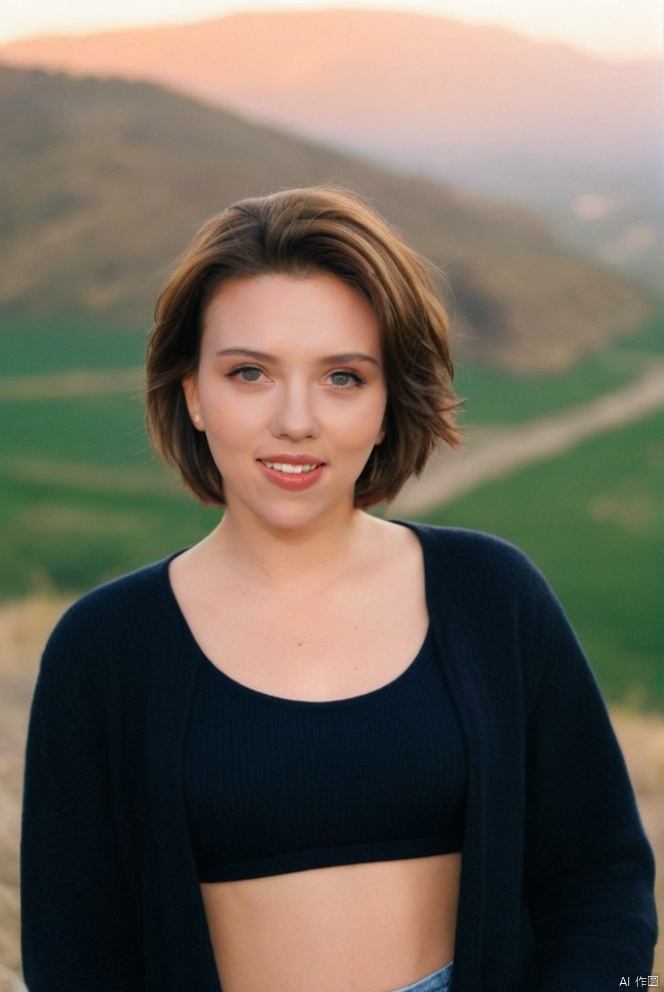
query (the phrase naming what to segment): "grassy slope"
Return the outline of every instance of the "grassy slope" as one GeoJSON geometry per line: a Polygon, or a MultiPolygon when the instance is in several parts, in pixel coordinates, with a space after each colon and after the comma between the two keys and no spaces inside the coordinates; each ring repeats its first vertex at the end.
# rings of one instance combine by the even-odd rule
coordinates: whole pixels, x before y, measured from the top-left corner
{"type": "MultiPolygon", "coordinates": [[[[523,469],[507,479],[486,484],[425,517],[432,522],[475,528],[499,534],[523,548],[544,571],[568,611],[609,699],[664,709],[664,622],[662,618],[662,590],[664,586],[664,414],[659,414],[637,424],[592,439],[561,457],[523,469]]],[[[595,396],[626,383],[652,355],[664,355],[664,319],[661,315],[640,334],[581,362],[565,375],[520,377],[475,367],[460,368],[457,382],[460,394],[468,397],[467,419],[474,424],[513,424],[590,400],[595,396]]]]}
{"type": "Polygon", "coordinates": [[[587,402],[604,393],[627,384],[644,366],[650,356],[664,355],[664,313],[660,313],[638,334],[620,341],[582,360],[569,369],[553,374],[514,375],[506,371],[458,363],[455,379],[458,394],[467,400],[465,419],[475,425],[491,426],[515,424],[587,402]]]}
{"type": "Polygon", "coordinates": [[[74,368],[99,369],[131,367],[142,364],[144,359],[144,340],[140,333],[130,331],[123,325],[115,325],[107,319],[58,317],[3,315],[0,322],[0,346],[2,357],[0,365],[0,382],[7,377],[52,373],[74,368]]]}
{"type": "MultiPolygon", "coordinates": [[[[182,492],[173,476],[155,461],[145,434],[140,389],[125,393],[30,401],[0,402],[3,426],[0,438],[0,528],[3,533],[3,553],[0,559],[0,598],[13,598],[39,588],[79,591],[193,541],[211,526],[215,513],[199,507],[182,492]]],[[[1,340],[3,355],[0,395],[4,378],[62,371],[74,368],[93,369],[133,368],[143,362],[144,344],[142,334],[118,333],[82,322],[49,324],[18,319],[4,324],[1,340]]]]}
{"type": "MultiPolygon", "coordinates": [[[[662,590],[664,586],[664,413],[590,440],[563,456],[524,468],[507,479],[488,483],[425,517],[433,522],[475,528],[498,534],[522,547],[544,571],[571,617],[607,696],[612,700],[664,709],[664,622],[662,618],[662,590]]],[[[462,395],[467,384],[468,420],[476,424],[514,423],[586,401],[627,381],[651,355],[664,355],[664,320],[661,315],[637,336],[582,362],[564,376],[515,378],[503,373],[474,368],[460,370],[459,387],[462,395]]]]}
{"type": "Polygon", "coordinates": [[[433,522],[480,529],[499,534],[523,548],[544,571],[566,608],[596,670],[603,689],[611,700],[664,708],[664,628],[661,598],[664,574],[664,413],[634,425],[593,439],[561,457],[525,468],[506,480],[489,483],[426,517],[433,522]]]}

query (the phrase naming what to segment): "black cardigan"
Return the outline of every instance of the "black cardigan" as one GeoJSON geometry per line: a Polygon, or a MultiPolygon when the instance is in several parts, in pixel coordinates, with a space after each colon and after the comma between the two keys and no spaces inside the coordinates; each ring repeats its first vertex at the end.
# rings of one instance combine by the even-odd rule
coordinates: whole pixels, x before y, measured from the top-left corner
{"type": "MultiPolygon", "coordinates": [[[[594,679],[562,610],[539,573],[518,550],[494,538],[468,531],[414,526],[424,550],[428,607],[440,663],[463,725],[469,765],[468,800],[455,957],[454,992],[603,992],[619,986],[621,977],[648,975],[656,936],[652,854],[643,833],[625,768],[594,679]]],[[[181,780],[182,743],[197,666],[203,661],[172,594],[165,560],[87,594],[64,615],[47,644],[33,702],[27,753],[22,851],[23,950],[25,979],[31,992],[220,992],[188,833],[181,780]]]]}

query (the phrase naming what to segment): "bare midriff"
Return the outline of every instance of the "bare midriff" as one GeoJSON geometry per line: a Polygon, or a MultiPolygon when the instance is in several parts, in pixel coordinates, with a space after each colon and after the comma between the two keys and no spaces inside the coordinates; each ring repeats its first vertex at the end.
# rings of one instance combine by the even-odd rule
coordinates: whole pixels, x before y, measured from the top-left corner
{"type": "Polygon", "coordinates": [[[248,880],[202,884],[202,892],[220,980],[224,992],[349,992],[390,992],[417,981],[445,966],[453,957],[461,861],[461,854],[446,854],[430,857],[330,867],[248,880]]]}

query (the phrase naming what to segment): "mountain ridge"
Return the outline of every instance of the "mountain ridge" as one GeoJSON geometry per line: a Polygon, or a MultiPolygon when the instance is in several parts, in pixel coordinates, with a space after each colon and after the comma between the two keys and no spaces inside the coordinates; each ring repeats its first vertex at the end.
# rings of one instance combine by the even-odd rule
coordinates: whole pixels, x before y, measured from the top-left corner
{"type": "Polygon", "coordinates": [[[0,60],[10,64],[150,80],[263,123],[357,154],[389,167],[462,186],[482,195],[524,205],[541,213],[570,248],[634,276],[662,297],[661,273],[664,266],[664,200],[661,187],[661,60],[651,58],[615,62],[557,42],[536,41],[504,27],[470,24],[429,14],[389,10],[334,9],[235,13],[193,23],[19,40],[0,46],[0,60]],[[588,197],[602,203],[601,213],[587,214],[588,197]]]}
{"type": "Polygon", "coordinates": [[[153,299],[173,259],[179,255],[200,223],[235,199],[287,186],[326,183],[348,186],[370,198],[448,278],[454,296],[456,351],[467,358],[514,369],[560,369],[583,354],[602,347],[610,337],[638,328],[653,310],[650,301],[634,286],[562,251],[542,222],[521,211],[477,200],[462,192],[419,179],[408,178],[310,142],[246,122],[238,116],[149,84],[88,78],[0,67],[0,124],[7,148],[0,170],[0,309],[8,313],[87,313],[148,325],[153,299]]]}
{"type": "Polygon", "coordinates": [[[292,130],[306,127],[306,133],[329,141],[335,128],[343,128],[344,141],[366,132],[404,135],[404,125],[413,127],[407,137],[424,137],[416,127],[435,112],[444,115],[445,135],[470,141],[473,148],[502,149],[515,141],[541,155],[551,147],[546,134],[523,129],[533,124],[546,127],[556,143],[557,156],[573,152],[575,160],[584,144],[590,161],[605,161],[608,150],[632,163],[639,150],[650,152],[659,135],[651,126],[659,120],[658,107],[648,105],[647,89],[658,84],[658,59],[616,63],[594,57],[558,43],[533,41],[503,27],[469,25],[446,18],[416,13],[333,9],[329,10],[237,13],[186,25],[128,29],[73,36],[49,36],[12,42],[0,46],[0,59],[8,64],[149,79],[292,130]],[[396,121],[391,124],[384,111],[389,110],[396,121]],[[580,125],[588,125],[591,131],[578,133],[580,125]],[[318,98],[326,96],[323,115],[318,98]]]}

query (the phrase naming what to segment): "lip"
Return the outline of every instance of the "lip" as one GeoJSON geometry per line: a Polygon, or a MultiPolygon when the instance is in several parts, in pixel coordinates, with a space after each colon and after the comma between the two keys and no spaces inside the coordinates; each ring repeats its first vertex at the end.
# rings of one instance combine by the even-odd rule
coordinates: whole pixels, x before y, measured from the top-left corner
{"type": "Polygon", "coordinates": [[[296,455],[278,453],[257,459],[260,469],[267,480],[281,488],[288,491],[297,492],[308,489],[315,485],[322,476],[326,463],[316,457],[305,454],[296,455]],[[306,472],[283,472],[271,466],[277,464],[297,466],[314,465],[317,467],[306,472]]]}

